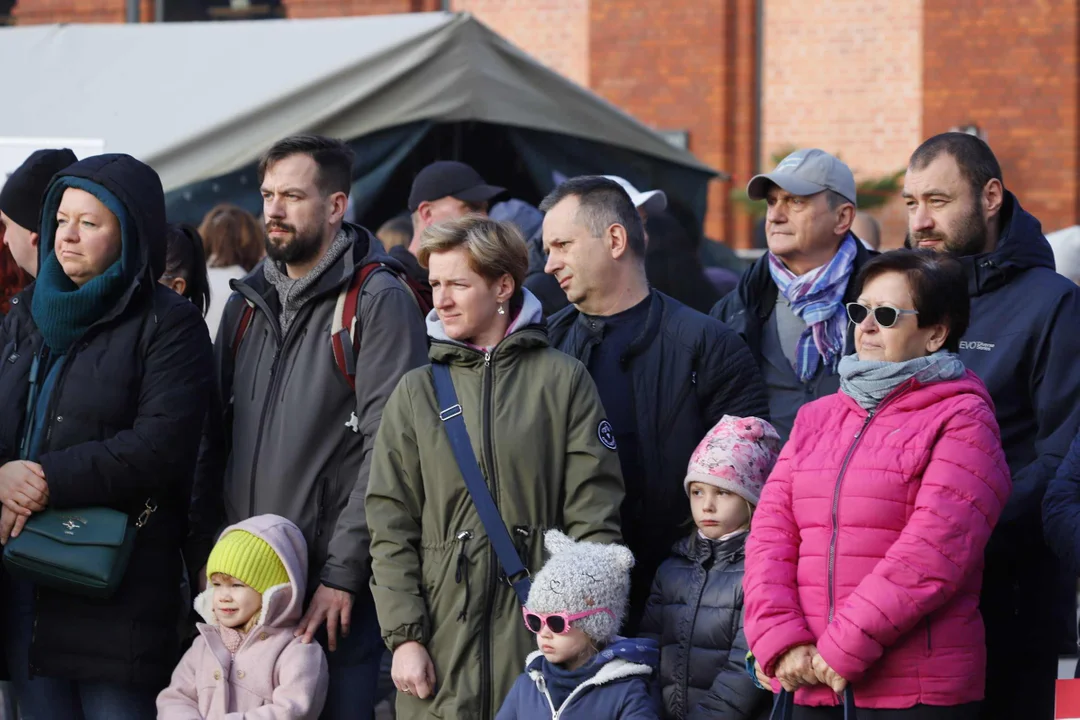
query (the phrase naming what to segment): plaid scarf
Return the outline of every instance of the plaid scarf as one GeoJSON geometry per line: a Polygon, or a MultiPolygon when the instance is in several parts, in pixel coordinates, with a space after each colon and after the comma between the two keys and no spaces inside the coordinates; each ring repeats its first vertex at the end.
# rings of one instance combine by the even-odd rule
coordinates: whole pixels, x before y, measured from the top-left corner
{"type": "Polygon", "coordinates": [[[854,237],[849,233],[841,243],[837,253],[829,263],[803,275],[796,276],[772,253],[768,253],[770,273],[780,292],[789,303],[794,313],[808,325],[799,339],[794,369],[801,381],[805,382],[813,378],[822,359],[833,373],[843,353],[847,316],[841,303],[853,270],[856,247],[854,237]]]}

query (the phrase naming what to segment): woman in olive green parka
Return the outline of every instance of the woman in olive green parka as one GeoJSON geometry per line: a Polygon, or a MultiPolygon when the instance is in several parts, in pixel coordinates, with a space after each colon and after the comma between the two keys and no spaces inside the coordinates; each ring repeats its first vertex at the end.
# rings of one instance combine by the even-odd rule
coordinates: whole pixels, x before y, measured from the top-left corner
{"type": "MultiPolygon", "coordinates": [[[[595,385],[585,368],[575,359],[549,347],[539,301],[521,285],[528,264],[524,241],[512,226],[474,217],[433,227],[426,231],[419,259],[429,268],[435,306],[428,318],[432,362],[449,364],[473,449],[504,522],[531,573],[543,566],[543,531],[556,526],[576,538],[602,542],[620,542],[619,513],[624,491],[618,457],[595,385]]],[[[463,480],[439,415],[430,366],[407,373],[385,406],[374,454],[365,510],[371,534],[372,590],[384,639],[394,654],[392,676],[398,691],[398,719],[433,718],[484,720],[492,719],[520,672],[521,660],[536,648],[535,637],[526,629],[516,595],[506,581],[463,480]]]]}

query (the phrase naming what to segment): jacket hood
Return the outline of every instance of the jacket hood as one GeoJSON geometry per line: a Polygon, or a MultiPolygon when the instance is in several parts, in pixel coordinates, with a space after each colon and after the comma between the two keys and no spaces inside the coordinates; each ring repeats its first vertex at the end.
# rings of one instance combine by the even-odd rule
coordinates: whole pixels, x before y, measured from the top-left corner
{"type": "Polygon", "coordinates": [[[73,179],[91,182],[101,186],[114,195],[127,210],[133,232],[130,238],[125,235],[124,241],[135,243],[134,252],[140,261],[132,277],[145,280],[153,285],[165,270],[166,258],[166,214],[163,188],[158,174],[147,165],[126,154],[105,154],[88,158],[69,166],[54,177],[47,191],[42,209],[41,226],[42,241],[39,246],[39,253],[52,252],[56,229],[56,213],[64,188],[71,186],[73,179]]]}
{"type": "Polygon", "coordinates": [[[1006,192],[1002,210],[1002,231],[996,248],[991,252],[959,258],[968,274],[970,296],[976,296],[993,291],[1005,285],[1014,277],[1024,271],[1040,267],[1055,270],[1055,261],[1052,247],[1043,234],[1040,221],[1023,209],[1015,196],[1010,192],[1006,192]]]}
{"type": "MultiPolygon", "coordinates": [[[[263,540],[278,554],[288,574],[289,582],[269,588],[263,593],[262,608],[256,625],[276,627],[289,627],[297,624],[302,614],[307,577],[307,547],[302,532],[294,523],[280,516],[267,514],[254,517],[228,527],[222,532],[222,536],[234,530],[243,530],[263,540]]],[[[207,624],[214,626],[218,624],[212,610],[212,587],[197,595],[194,604],[195,610],[203,617],[207,624]]]]}
{"type": "MultiPolygon", "coordinates": [[[[595,656],[589,663],[601,667],[590,680],[586,681],[585,685],[599,685],[633,676],[650,676],[659,663],[660,651],[658,643],[653,639],[616,637],[613,641],[595,656]]],[[[534,681],[542,677],[542,666],[545,661],[542,651],[535,651],[529,655],[526,661],[526,671],[534,681]]]]}
{"type": "MultiPolygon", "coordinates": [[[[527,288],[522,288],[523,300],[521,309],[509,327],[505,337],[508,337],[518,331],[530,326],[543,324],[544,318],[543,311],[540,301],[527,288]]],[[[470,347],[465,343],[451,339],[447,334],[436,310],[432,309],[428,314],[426,320],[428,335],[433,340],[457,345],[461,347],[470,347]]]]}

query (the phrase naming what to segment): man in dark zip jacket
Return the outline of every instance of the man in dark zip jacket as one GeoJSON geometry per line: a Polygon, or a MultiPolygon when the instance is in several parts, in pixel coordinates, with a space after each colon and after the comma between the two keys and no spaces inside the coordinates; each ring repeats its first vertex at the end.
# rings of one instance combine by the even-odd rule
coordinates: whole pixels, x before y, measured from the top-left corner
{"type": "Polygon", "coordinates": [[[745,341],[759,366],[768,396],[771,422],[783,440],[787,440],[799,409],[807,403],[838,391],[840,380],[836,367],[841,356],[854,352],[853,324],[848,323],[844,305],[857,299],[857,276],[863,265],[877,253],[868,250],[850,231],[856,214],[856,184],[849,166],[822,150],[798,150],[780,162],[773,172],[753,177],[746,188],[750,199],[767,201],[766,232],[769,250],[744,273],[736,289],[718,302],[709,314],[732,327],[745,341]]]}
{"type": "Polygon", "coordinates": [[[342,320],[343,304],[338,301],[361,268],[374,261],[401,270],[366,229],[342,223],[351,180],[352,152],[340,141],[314,136],[297,136],[277,142],[260,162],[268,258],[244,279],[233,282],[234,294],[227,304],[215,347],[222,418],[212,418],[203,444],[192,511],[199,556],[222,525],[269,512],[286,517],[302,528],[308,548],[310,573],[307,612],[299,628],[308,642],[316,635],[329,649],[330,687],[324,717],[371,717],[382,645],[369,588],[369,537],[364,506],[372,449],[384,404],[404,373],[427,362],[425,328],[417,302],[400,279],[390,271],[375,270],[362,286],[353,336],[359,336],[354,389],[335,360],[330,337],[334,323],[342,320]],[[214,508],[214,501],[223,494],[224,508],[214,508]]]}
{"type": "Polygon", "coordinates": [[[1056,608],[1058,564],[1043,539],[1040,510],[1046,490],[1080,425],[1080,334],[1076,333],[1080,309],[1080,288],[1054,272],[1053,254],[1039,224],[1003,186],[1001,168],[989,147],[975,136],[949,132],[929,139],[912,154],[902,192],[908,209],[908,245],[953,254],[967,269],[972,319],[959,347],[962,361],[983,380],[991,394],[1013,483],[1010,499],[988,545],[980,607],[986,627],[987,655],[987,696],[981,712],[983,718],[1048,720],[1052,716],[1057,665],[1056,608]]]}
{"type": "Polygon", "coordinates": [[[614,181],[599,177],[581,177],[564,182],[543,201],[543,242],[549,256],[546,271],[555,276],[572,304],[548,320],[552,345],[585,363],[597,386],[610,423],[602,429],[601,441],[618,451],[627,492],[622,508],[622,533],[635,558],[626,634],[633,634],[648,597],[653,576],[691,514],[682,484],[690,457],[698,442],[725,415],[767,417],[768,409],[764,387],[753,358],[743,341],[729,327],[648,287],[644,265],[645,243],[642,221],[625,190],[614,181]]]}

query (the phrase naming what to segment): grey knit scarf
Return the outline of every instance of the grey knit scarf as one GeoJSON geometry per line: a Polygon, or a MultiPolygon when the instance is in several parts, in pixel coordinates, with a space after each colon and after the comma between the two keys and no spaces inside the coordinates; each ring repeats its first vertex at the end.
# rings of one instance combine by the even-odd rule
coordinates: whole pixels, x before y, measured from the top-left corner
{"type": "Polygon", "coordinates": [[[283,334],[287,333],[289,328],[305,302],[309,299],[316,284],[329,268],[335,264],[345,253],[351,241],[349,235],[343,227],[337,234],[332,244],[313,269],[305,276],[295,279],[289,277],[284,268],[268,259],[264,264],[264,277],[276,288],[281,308],[279,320],[283,334]]]}
{"type": "Polygon", "coordinates": [[[882,400],[905,381],[915,377],[921,384],[958,379],[965,373],[965,366],[956,354],[942,350],[930,355],[901,362],[861,361],[855,353],[841,359],[838,368],[841,390],[858,402],[861,407],[869,412],[875,410],[882,400]]]}

